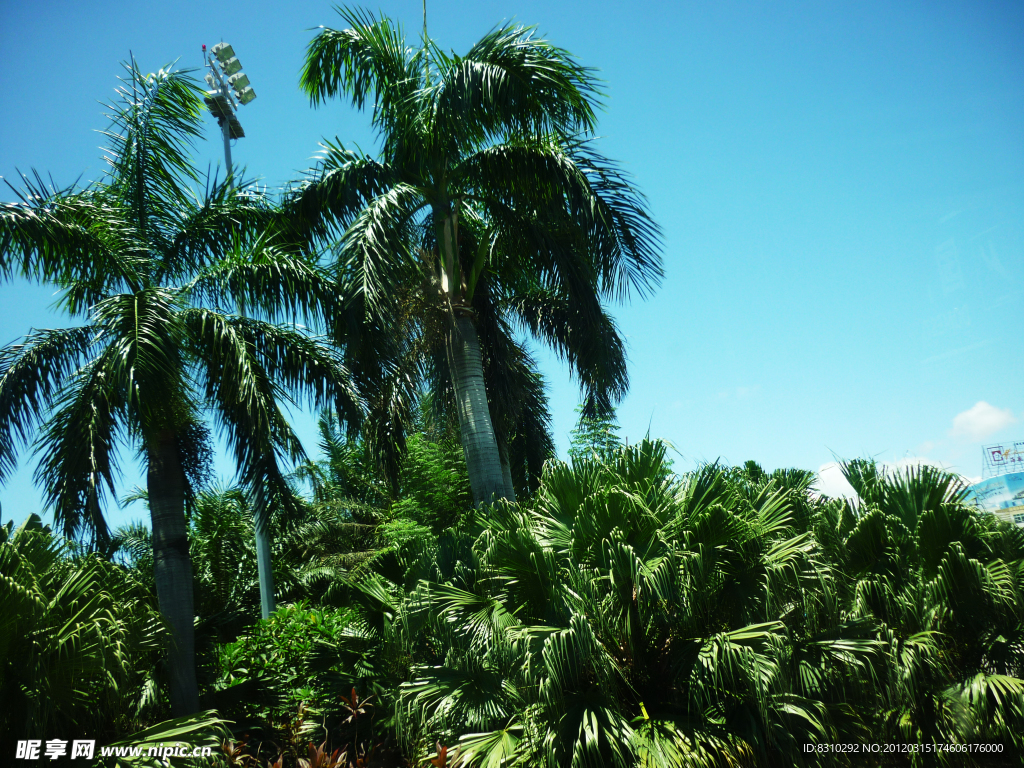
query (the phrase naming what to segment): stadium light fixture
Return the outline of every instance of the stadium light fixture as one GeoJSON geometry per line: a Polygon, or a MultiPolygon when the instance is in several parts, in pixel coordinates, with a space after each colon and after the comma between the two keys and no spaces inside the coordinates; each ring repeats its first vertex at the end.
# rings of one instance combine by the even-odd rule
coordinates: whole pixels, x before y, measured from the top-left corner
{"type": "Polygon", "coordinates": [[[232,46],[226,43],[222,42],[215,45],[211,48],[211,51],[217,58],[220,62],[224,62],[233,57],[234,57],[234,52],[232,46]]]}
{"type": "Polygon", "coordinates": [[[236,114],[237,108],[253,101],[256,95],[231,45],[225,42],[221,42],[211,47],[207,56],[207,47],[203,45],[204,63],[211,71],[204,77],[211,90],[206,93],[204,100],[211,113],[218,119],[224,139],[225,163],[229,177],[232,172],[231,141],[244,137],[244,132],[236,114]]]}
{"type": "Polygon", "coordinates": [[[240,72],[242,68],[240,61],[235,56],[220,63],[224,74],[229,76],[240,72]]]}
{"type": "Polygon", "coordinates": [[[250,85],[250,81],[245,73],[238,73],[228,78],[229,82],[236,92],[240,92],[245,88],[250,85]]]}

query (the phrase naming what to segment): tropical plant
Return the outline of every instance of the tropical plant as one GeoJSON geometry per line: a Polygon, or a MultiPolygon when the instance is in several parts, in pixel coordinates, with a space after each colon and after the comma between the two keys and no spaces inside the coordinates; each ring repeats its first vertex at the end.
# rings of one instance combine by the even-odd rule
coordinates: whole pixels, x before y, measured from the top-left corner
{"type": "MultiPolygon", "coordinates": [[[[616,166],[598,154],[587,139],[594,129],[597,98],[592,73],[528,28],[503,26],[487,34],[463,56],[446,53],[427,38],[418,50],[407,45],[400,28],[387,19],[345,8],[339,11],[348,29],[322,29],[310,44],[301,82],[315,106],[332,97],[345,97],[360,109],[370,102],[382,149],[378,159],[327,142],[322,162],[292,196],[287,208],[303,241],[334,247],[340,290],[349,298],[343,323],[362,332],[348,334],[352,373],[370,382],[388,359],[394,369],[419,372],[457,416],[475,503],[514,496],[514,472],[527,468],[536,479],[550,451],[543,383],[517,334],[520,329],[556,349],[577,375],[593,409],[606,407],[627,389],[623,343],[603,301],[645,294],[661,279],[658,233],[642,198],[616,166]]],[[[416,389],[387,386],[383,412],[397,417],[411,409],[395,404],[416,389]]],[[[401,427],[392,425],[381,430],[394,437],[401,427]]]]}
{"type": "Polygon", "coordinates": [[[1002,764],[1007,755],[1019,752],[1022,707],[1020,590],[1024,553],[1022,531],[964,506],[955,476],[926,468],[892,475],[859,461],[846,465],[861,501],[822,498],[813,492],[814,473],[792,470],[765,471],[753,461],[737,468],[713,466],[674,476],[663,443],[644,441],[635,446],[550,466],[531,505],[497,504],[475,524],[414,545],[348,578],[352,626],[321,650],[341,680],[377,697],[379,724],[392,724],[411,761],[466,766],[554,766],[848,765],[847,756],[803,746],[848,743],[930,744],[897,758],[913,765],[1002,764]],[[970,756],[962,748],[984,740],[1005,752],[970,756]]]}
{"type": "Polygon", "coordinates": [[[623,444],[618,435],[618,426],[614,412],[612,411],[591,416],[584,412],[584,408],[581,404],[576,410],[578,417],[577,426],[570,432],[570,445],[567,453],[571,462],[581,461],[595,456],[610,459],[623,444]]]}
{"type": "MultiPolygon", "coordinates": [[[[299,467],[297,477],[311,485],[313,516],[322,521],[333,520],[350,534],[352,545],[368,553],[371,546],[390,545],[398,529],[407,530],[413,525],[440,533],[465,517],[472,507],[472,498],[463,454],[457,433],[431,420],[429,410],[417,407],[409,422],[410,433],[405,438],[405,449],[396,467],[394,480],[390,479],[375,460],[368,440],[361,435],[345,435],[333,413],[322,413],[319,423],[321,460],[299,467]]],[[[340,552],[337,537],[318,537],[336,553],[340,552]]]]}
{"type": "MultiPolygon", "coordinates": [[[[254,623],[244,635],[218,648],[219,678],[217,686],[224,713],[243,725],[247,732],[256,734],[256,722],[285,722],[300,705],[317,707],[310,715],[319,715],[323,706],[338,708],[326,693],[325,685],[311,666],[321,644],[331,642],[341,635],[350,623],[350,609],[312,608],[301,602],[283,606],[268,619],[254,623]]],[[[310,729],[306,734],[312,737],[314,732],[310,729]]]]}
{"type": "Polygon", "coordinates": [[[156,592],[173,634],[168,654],[171,705],[176,716],[198,710],[193,643],[194,606],[185,509],[205,480],[210,441],[202,413],[211,411],[233,450],[241,482],[260,520],[268,520],[274,507],[298,504],[280,462],[304,458],[303,450],[278,407],[282,394],[291,393],[351,415],[359,409],[338,354],[304,333],[268,321],[283,316],[320,318],[333,312],[330,284],[301,259],[269,249],[261,238],[273,216],[269,202],[246,183],[208,181],[203,194],[192,194],[187,185],[200,180],[187,155],[201,128],[201,91],[186,73],[165,70],[145,75],[133,61],[110,116],[107,177],[83,189],[46,189],[40,181],[14,203],[0,205],[0,272],[53,282],[64,290],[58,304],[86,324],[72,328],[36,331],[0,352],[0,480],[14,471],[18,449],[43,422],[37,446],[42,455],[36,475],[58,522],[70,538],[90,532],[101,546],[109,536],[102,512],[103,498],[114,490],[120,441],[137,447],[145,462],[152,527],[156,592]]]}
{"type": "Polygon", "coordinates": [[[425,616],[439,651],[413,668],[413,681],[403,686],[401,712],[409,732],[439,736],[441,745],[458,746],[459,765],[616,766],[717,765],[752,761],[760,765],[802,764],[801,744],[844,736],[841,723],[830,716],[856,682],[843,682],[850,669],[863,668],[880,649],[868,632],[831,609],[830,572],[810,536],[792,531],[788,492],[769,483],[751,500],[736,492],[722,469],[712,466],[681,480],[670,475],[664,444],[645,441],[606,458],[593,456],[548,470],[532,510],[509,507],[488,517],[471,547],[472,557],[454,569],[438,567],[433,579],[420,583],[411,597],[410,616],[425,616]]]}
{"type": "Polygon", "coordinates": [[[228,735],[227,724],[212,711],[206,711],[161,722],[109,744],[105,745],[110,753],[107,757],[98,756],[95,763],[103,768],[159,768],[168,764],[170,753],[164,754],[164,750],[187,748],[189,752],[199,750],[200,756],[176,757],[176,763],[187,768],[197,768],[221,764],[218,759],[221,746],[228,735]],[[152,748],[155,754],[149,754],[152,748]],[[207,756],[201,756],[205,750],[207,756]]]}
{"type": "MultiPolygon", "coordinates": [[[[832,550],[847,581],[853,614],[872,618],[880,624],[879,638],[886,646],[888,664],[882,669],[883,698],[874,727],[889,743],[938,744],[1000,743],[1022,755],[1024,748],[1024,530],[988,515],[979,515],[964,502],[965,482],[953,473],[925,464],[888,472],[871,461],[857,460],[841,464],[844,474],[860,498],[855,512],[838,515],[829,534],[843,536],[843,545],[832,550]]],[[[941,752],[933,756],[915,755],[916,764],[961,765],[962,753],[941,752]]]]}
{"type": "Polygon", "coordinates": [[[131,728],[151,701],[154,689],[153,669],[166,633],[150,591],[129,571],[110,563],[93,553],[77,554],[73,545],[55,536],[33,514],[16,530],[12,522],[0,528],[0,676],[0,732],[33,739],[55,734],[98,735],[109,738],[131,728]]]}

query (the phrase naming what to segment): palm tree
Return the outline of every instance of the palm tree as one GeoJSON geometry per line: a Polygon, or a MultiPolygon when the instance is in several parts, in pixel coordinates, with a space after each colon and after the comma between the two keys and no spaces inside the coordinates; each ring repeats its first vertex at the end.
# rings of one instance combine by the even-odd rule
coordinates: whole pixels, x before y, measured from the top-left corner
{"type": "MultiPolygon", "coordinates": [[[[303,239],[335,247],[338,277],[349,294],[348,314],[357,313],[367,336],[364,348],[385,349],[388,332],[417,340],[424,364],[449,382],[476,504],[513,495],[505,437],[498,427],[525,422],[522,414],[496,412],[501,405],[486,385],[527,359],[515,336],[523,329],[554,348],[572,367],[588,397],[591,412],[604,409],[627,389],[623,343],[602,301],[647,294],[661,277],[658,227],[650,220],[644,200],[615,165],[598,154],[586,140],[595,127],[596,90],[592,73],[526,27],[501,26],[483,37],[464,57],[446,54],[428,39],[420,51],[406,45],[400,27],[358,10],[340,9],[346,30],[323,29],[310,44],[301,83],[315,106],[332,97],[347,97],[357,108],[373,103],[373,124],[380,136],[381,152],[377,159],[327,142],[322,162],[291,198],[290,211],[303,239]]],[[[543,416],[528,426],[543,426],[543,416]]]]}
{"type": "Polygon", "coordinates": [[[100,545],[110,538],[102,514],[103,498],[114,491],[119,442],[136,446],[145,463],[152,528],[155,582],[160,608],[170,624],[173,642],[168,652],[171,706],[176,716],[199,708],[194,663],[192,578],[185,508],[206,478],[211,444],[203,413],[209,410],[232,447],[241,482],[262,522],[275,506],[296,504],[280,461],[303,458],[302,448],[279,409],[279,398],[288,392],[350,415],[359,409],[338,355],[304,333],[268,322],[281,314],[317,319],[331,301],[330,284],[304,262],[265,247],[260,234],[274,216],[270,204],[247,184],[208,182],[204,194],[191,194],[186,185],[200,180],[187,155],[201,128],[201,93],[186,73],[165,70],[144,75],[132,61],[120,92],[121,104],[111,108],[107,177],[83,189],[47,189],[38,178],[19,202],[0,206],[0,273],[52,281],[64,290],[59,305],[86,323],[74,328],[35,331],[0,353],[0,481],[14,469],[18,450],[42,423],[37,449],[43,454],[36,475],[65,534],[73,538],[90,532],[100,545]]]}

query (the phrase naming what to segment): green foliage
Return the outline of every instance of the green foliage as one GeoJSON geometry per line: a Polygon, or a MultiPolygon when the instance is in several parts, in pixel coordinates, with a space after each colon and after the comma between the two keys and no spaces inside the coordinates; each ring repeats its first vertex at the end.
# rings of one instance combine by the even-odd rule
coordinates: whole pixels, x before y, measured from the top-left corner
{"type": "Polygon", "coordinates": [[[570,432],[570,446],[568,450],[569,459],[574,463],[593,458],[608,460],[618,451],[622,443],[618,435],[618,425],[613,410],[594,416],[588,416],[583,406],[578,406],[575,413],[579,414],[577,426],[570,432]]]}
{"type": "Polygon", "coordinates": [[[392,514],[399,518],[406,518],[422,524],[437,534],[459,523],[473,507],[463,450],[458,441],[450,436],[431,441],[423,432],[411,436],[407,442],[407,453],[403,461],[399,478],[398,497],[392,507],[392,514]]]}
{"type": "Polygon", "coordinates": [[[290,605],[254,625],[248,634],[220,649],[221,678],[215,698],[222,711],[236,720],[235,731],[249,733],[250,748],[261,749],[260,745],[303,744],[309,739],[345,746],[345,753],[353,758],[373,752],[390,753],[387,741],[394,728],[393,713],[398,684],[408,676],[408,659],[402,635],[395,631],[398,615],[393,588],[364,572],[361,579],[345,582],[347,609],[313,609],[304,604],[290,605]]]}
{"type": "Polygon", "coordinates": [[[114,749],[139,749],[142,755],[128,756],[97,757],[95,764],[104,768],[161,768],[169,758],[150,756],[147,751],[151,748],[188,746],[193,749],[209,749],[212,756],[204,758],[174,758],[175,762],[188,768],[220,764],[221,745],[230,734],[227,727],[228,723],[217,716],[216,712],[207,711],[165,721],[105,745],[114,749]]]}
{"type": "Polygon", "coordinates": [[[156,686],[153,673],[166,635],[152,593],[130,572],[91,554],[78,555],[40,523],[33,514],[16,530],[11,522],[0,529],[0,667],[0,731],[24,738],[71,737],[88,733],[108,738],[134,727],[141,715],[154,704],[156,686]]]}
{"type": "Polygon", "coordinates": [[[839,647],[847,664],[864,664],[878,645],[835,615],[816,609],[816,590],[828,585],[828,567],[817,559],[809,537],[792,530],[787,492],[769,484],[750,499],[736,492],[725,472],[713,466],[682,480],[669,474],[665,444],[644,442],[634,447],[549,468],[531,510],[509,508],[487,517],[469,545],[475,557],[446,578],[420,582],[410,599],[421,611],[441,651],[413,667],[413,680],[403,688],[403,711],[408,732],[435,735],[445,744],[458,746],[470,766],[495,758],[504,749],[510,764],[561,766],[715,764],[786,755],[789,764],[800,761],[799,745],[842,734],[829,727],[827,711],[845,698],[839,647]],[[802,683],[795,675],[803,664],[817,676],[802,683]]]}
{"type": "MultiPolygon", "coordinates": [[[[159,659],[168,635],[156,607],[153,591],[133,569],[126,569],[54,536],[33,514],[16,530],[11,522],[0,529],[0,654],[0,732],[22,739],[96,739],[98,746],[143,747],[143,757],[101,759],[97,748],[95,764],[107,766],[154,766],[162,763],[146,756],[147,747],[183,743],[217,749],[227,732],[222,721],[213,712],[153,724],[167,710],[159,689],[159,659]]],[[[184,766],[209,765],[209,761],[181,760],[184,766]]]]}
{"type": "MultiPolygon", "coordinates": [[[[845,755],[804,753],[803,744],[886,742],[946,744],[1000,743],[1006,755],[1019,752],[1024,699],[1021,599],[1024,534],[964,506],[954,477],[926,468],[889,476],[863,463],[860,506],[812,495],[813,474],[792,469],[767,473],[752,461],[740,468],[709,466],[680,477],[671,473],[664,444],[646,441],[613,454],[549,466],[532,505],[496,505],[470,529],[448,534],[401,555],[398,569],[385,562],[352,582],[350,596],[376,632],[364,649],[405,663],[362,666],[367,690],[398,690],[394,722],[410,759],[436,758],[445,747],[461,766],[556,766],[845,765],[845,755]]],[[[907,756],[912,765],[964,765],[963,752],[933,752],[907,756]]],[[[354,663],[340,655],[343,670],[354,663]]]]}
{"type": "Polygon", "coordinates": [[[957,476],[935,467],[921,466],[887,473],[868,460],[843,463],[843,472],[861,499],[843,547],[837,551],[837,564],[847,576],[852,615],[870,617],[879,623],[879,639],[886,644],[889,664],[882,670],[881,707],[875,726],[889,740],[903,742],[959,743],[1000,741],[1020,755],[1024,748],[1024,530],[988,515],[979,515],[963,504],[965,485],[957,476]]]}
{"type": "Polygon", "coordinates": [[[314,663],[322,646],[335,643],[351,622],[349,609],[314,609],[301,602],[280,608],[269,619],[256,622],[245,635],[220,647],[218,652],[220,671],[218,699],[222,702],[232,700],[232,686],[244,684],[243,695],[230,709],[231,716],[252,719],[259,714],[272,721],[284,721],[302,704],[309,705],[313,702],[329,702],[328,688],[314,663]]]}
{"type": "MultiPolygon", "coordinates": [[[[437,535],[411,518],[396,515],[377,524],[373,557],[346,567],[329,555],[331,538],[302,544],[312,530],[331,530],[314,505],[275,535],[277,559],[294,602],[214,647],[215,675],[203,701],[249,735],[237,754],[295,761],[310,739],[352,762],[360,755],[395,764],[440,758],[465,766],[847,765],[841,755],[805,754],[803,743],[1003,744],[1004,756],[1020,752],[1024,720],[1024,531],[966,507],[957,478],[927,466],[890,474],[862,461],[848,475],[861,496],[857,504],[813,495],[811,473],[789,470],[765,471],[752,461],[736,468],[709,466],[681,476],[673,475],[663,443],[648,442],[550,467],[530,505],[500,504],[437,535]]],[[[210,596],[207,611],[238,599],[254,617],[257,603],[250,576],[233,583],[228,562],[237,545],[251,558],[251,511],[242,495],[232,491],[198,497],[191,532],[197,585],[219,583],[236,597],[210,596]]],[[[144,723],[145,715],[111,721],[109,716],[156,695],[151,673],[158,647],[154,638],[124,653],[122,666],[82,688],[98,706],[53,697],[49,722],[79,727],[91,717],[114,737],[144,723]]],[[[142,596],[151,594],[131,572],[90,556],[44,547],[37,568],[75,585],[74,569],[127,582],[142,596]]],[[[105,598],[104,639],[126,649],[138,610],[104,581],[105,598]]],[[[76,672],[110,665],[110,649],[98,662],[96,623],[87,611],[71,630],[84,661],[67,661],[76,672]]],[[[908,755],[906,765],[985,765],[986,756],[951,752],[908,755]]],[[[11,573],[13,546],[50,536],[28,526],[0,544],[3,577],[11,573]]],[[[27,604],[15,606],[19,631],[33,615],[27,604]]],[[[34,661],[42,676],[60,681],[58,668],[34,661]]],[[[146,561],[145,547],[125,535],[124,546],[146,561]]],[[[434,467],[444,451],[435,444],[422,466],[434,467]]],[[[21,574],[21,584],[47,583],[21,574]]]]}
{"type": "Polygon", "coordinates": [[[359,436],[343,435],[332,414],[323,414],[320,423],[322,461],[304,466],[298,475],[312,484],[314,505],[323,510],[330,510],[357,525],[374,526],[386,545],[396,536],[404,540],[416,535],[414,524],[437,535],[462,520],[473,506],[463,450],[457,438],[448,430],[440,429],[420,410],[413,421],[416,430],[406,438],[406,449],[399,462],[396,482],[392,483],[373,455],[366,440],[359,436]]]}

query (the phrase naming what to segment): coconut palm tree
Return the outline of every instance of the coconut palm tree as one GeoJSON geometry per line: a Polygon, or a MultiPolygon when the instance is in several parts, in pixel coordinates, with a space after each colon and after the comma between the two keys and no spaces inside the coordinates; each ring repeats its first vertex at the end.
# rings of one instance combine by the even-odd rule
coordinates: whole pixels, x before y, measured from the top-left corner
{"type": "Polygon", "coordinates": [[[38,477],[58,523],[70,538],[90,533],[100,545],[109,537],[101,508],[118,475],[118,444],[135,446],[145,463],[152,528],[156,592],[174,639],[168,654],[171,706],[176,716],[199,708],[194,666],[192,577],[185,507],[205,480],[211,448],[204,413],[211,413],[233,450],[241,482],[262,521],[275,506],[295,504],[281,461],[302,458],[302,449],[278,406],[287,392],[352,415],[359,409],[338,354],[298,330],[271,324],[272,317],[320,318],[332,299],[330,284],[308,265],[265,246],[263,231],[273,217],[272,207],[250,185],[208,181],[204,193],[194,195],[187,187],[200,179],[187,154],[201,130],[201,92],[185,72],[164,70],[145,75],[132,61],[119,91],[120,103],[111,108],[106,178],[83,189],[47,189],[37,177],[18,202],[0,206],[0,272],[54,282],[64,290],[59,305],[85,323],[75,328],[31,331],[24,341],[0,351],[0,481],[14,470],[18,453],[40,424],[38,477]]]}
{"type": "Polygon", "coordinates": [[[511,473],[502,458],[501,422],[516,425],[522,418],[493,412],[499,404],[486,385],[504,370],[502,348],[516,356],[516,333],[524,330],[555,349],[570,364],[596,411],[622,395],[627,385],[623,343],[603,301],[647,294],[662,276],[658,233],[643,199],[615,165],[597,153],[587,139],[595,128],[595,78],[566,52],[535,36],[530,28],[503,26],[487,34],[463,56],[445,53],[428,39],[421,50],[406,45],[401,29],[386,18],[342,8],[343,30],[323,29],[310,44],[301,83],[315,105],[342,96],[361,109],[370,102],[381,145],[379,158],[352,151],[337,142],[324,144],[324,159],[292,196],[289,208],[302,240],[334,246],[339,279],[350,295],[348,307],[367,331],[367,348],[384,349],[388,333],[411,322],[419,332],[403,336],[427,340],[424,355],[450,381],[475,501],[512,497],[511,473]]]}

